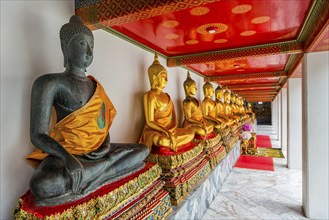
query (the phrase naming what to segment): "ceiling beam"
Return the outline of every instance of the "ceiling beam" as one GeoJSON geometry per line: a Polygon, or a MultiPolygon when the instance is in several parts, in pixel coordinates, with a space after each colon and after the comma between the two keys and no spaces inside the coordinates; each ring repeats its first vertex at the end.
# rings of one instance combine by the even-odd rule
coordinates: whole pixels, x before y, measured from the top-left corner
{"type": "Polygon", "coordinates": [[[260,94],[266,95],[269,94],[267,95],[277,94],[277,91],[268,91],[264,90],[266,91],[261,90],[257,90],[253,91],[248,90],[246,91],[241,91],[235,92],[239,95],[248,95],[257,94],[255,93],[260,94]]]}
{"type": "Polygon", "coordinates": [[[270,44],[266,44],[241,48],[224,50],[215,51],[189,55],[169,57],[167,60],[167,66],[170,67],[185,65],[214,62],[228,60],[236,60],[249,58],[254,57],[260,57],[268,55],[285,54],[297,54],[303,52],[302,44],[300,42],[293,40],[295,41],[288,41],[270,44]]]}
{"type": "Polygon", "coordinates": [[[139,0],[110,0],[112,1],[104,0],[91,1],[81,0],[75,0],[75,14],[81,17],[85,24],[93,29],[101,28],[101,24],[109,27],[135,21],[144,19],[169,13],[186,9],[195,7],[214,2],[221,1],[219,0],[186,0],[182,1],[162,0],[151,1],[139,0]]]}
{"type": "Polygon", "coordinates": [[[238,85],[232,85],[227,87],[231,90],[239,91],[237,90],[253,90],[251,89],[257,90],[257,88],[264,88],[273,89],[277,89],[281,88],[280,84],[242,84],[238,85]]]}
{"type": "Polygon", "coordinates": [[[306,52],[308,52],[312,45],[317,39],[318,35],[324,27],[327,22],[328,22],[329,16],[329,1],[327,0],[314,0],[312,4],[311,9],[309,13],[297,39],[298,41],[303,43],[306,52]]]}
{"type": "Polygon", "coordinates": [[[266,72],[258,73],[240,74],[236,74],[219,76],[215,76],[205,77],[204,80],[205,82],[209,81],[210,82],[212,81],[216,81],[220,83],[222,81],[241,80],[254,79],[266,78],[277,77],[287,77],[287,72],[283,71],[278,71],[280,72],[266,72]]]}

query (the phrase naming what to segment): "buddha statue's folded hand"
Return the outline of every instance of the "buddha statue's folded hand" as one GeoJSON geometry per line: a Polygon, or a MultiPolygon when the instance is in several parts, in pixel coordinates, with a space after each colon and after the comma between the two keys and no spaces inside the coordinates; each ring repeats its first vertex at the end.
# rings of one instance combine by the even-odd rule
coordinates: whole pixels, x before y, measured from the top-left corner
{"type": "Polygon", "coordinates": [[[167,136],[170,138],[171,144],[170,143],[171,149],[172,149],[176,151],[177,150],[176,147],[177,149],[177,144],[176,139],[177,137],[174,132],[171,132],[169,130],[167,136]]]}
{"type": "Polygon", "coordinates": [[[100,147],[100,148],[95,151],[92,152],[88,154],[83,155],[85,156],[85,157],[91,160],[96,160],[104,158],[104,156],[106,156],[110,151],[110,145],[104,144],[100,147]]]}
{"type": "Polygon", "coordinates": [[[64,165],[67,172],[71,178],[72,182],[71,189],[73,194],[77,194],[79,193],[81,189],[81,185],[83,174],[84,171],[83,166],[79,160],[75,157],[72,154],[71,157],[66,158],[64,161],[64,165]]]}

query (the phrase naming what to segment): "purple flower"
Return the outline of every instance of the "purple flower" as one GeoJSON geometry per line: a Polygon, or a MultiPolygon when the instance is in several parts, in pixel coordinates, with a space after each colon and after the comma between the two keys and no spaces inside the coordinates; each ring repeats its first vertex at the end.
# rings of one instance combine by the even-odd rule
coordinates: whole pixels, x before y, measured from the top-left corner
{"type": "Polygon", "coordinates": [[[248,123],[247,123],[243,125],[242,128],[243,131],[251,131],[252,130],[252,126],[248,123]]]}

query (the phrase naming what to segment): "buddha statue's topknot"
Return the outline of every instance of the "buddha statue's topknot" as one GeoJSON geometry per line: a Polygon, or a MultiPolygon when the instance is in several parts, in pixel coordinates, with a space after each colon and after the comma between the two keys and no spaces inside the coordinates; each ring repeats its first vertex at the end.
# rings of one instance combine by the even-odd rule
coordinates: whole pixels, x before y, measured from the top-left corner
{"type": "Polygon", "coordinates": [[[220,85],[219,84],[215,90],[216,91],[222,91],[223,89],[224,88],[220,85]]]}
{"type": "Polygon", "coordinates": [[[195,82],[190,76],[190,75],[189,71],[188,71],[186,80],[185,80],[183,84],[184,85],[185,95],[187,92],[187,87],[192,86],[190,85],[195,84],[195,82]]]}
{"type": "Polygon", "coordinates": [[[149,66],[148,71],[148,75],[151,83],[153,75],[157,75],[161,72],[165,71],[166,73],[166,70],[160,63],[158,59],[158,54],[155,52],[154,60],[152,64],[152,65],[149,66]]]}
{"type": "Polygon", "coordinates": [[[60,40],[64,42],[65,42],[66,46],[67,44],[74,35],[78,34],[83,33],[93,38],[93,35],[90,29],[84,25],[79,16],[73,15],[70,19],[69,21],[70,22],[63,25],[60,30],[60,40]]]}

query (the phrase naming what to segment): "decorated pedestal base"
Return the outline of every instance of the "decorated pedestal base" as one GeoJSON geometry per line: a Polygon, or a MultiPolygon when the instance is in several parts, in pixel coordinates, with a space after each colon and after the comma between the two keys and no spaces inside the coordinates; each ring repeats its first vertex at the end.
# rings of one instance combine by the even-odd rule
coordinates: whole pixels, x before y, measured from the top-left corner
{"type": "Polygon", "coordinates": [[[207,136],[200,136],[196,135],[194,141],[194,142],[203,144],[204,146],[204,153],[206,157],[205,158],[209,161],[211,169],[214,169],[216,166],[226,155],[225,147],[221,144],[224,142],[220,140],[222,139],[220,132],[218,135],[214,132],[207,136]]]}
{"type": "Polygon", "coordinates": [[[144,168],[120,180],[104,185],[95,191],[84,197],[76,201],[56,206],[39,207],[35,205],[33,196],[29,190],[21,197],[14,211],[14,218],[17,219],[114,219],[161,219],[166,217],[171,211],[171,206],[169,202],[169,196],[167,192],[162,189],[164,184],[160,179],[161,169],[157,164],[147,163],[144,168]]]}
{"type": "Polygon", "coordinates": [[[162,175],[165,182],[164,189],[168,191],[170,196],[171,202],[174,205],[178,205],[180,202],[189,192],[192,189],[204,178],[205,178],[210,171],[210,165],[204,153],[204,142],[196,143],[192,143],[192,142],[184,146],[181,146],[177,152],[175,152],[167,148],[163,147],[159,147],[153,146],[151,154],[148,156],[147,161],[154,162],[158,163],[162,169],[162,175]]]}

